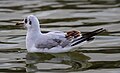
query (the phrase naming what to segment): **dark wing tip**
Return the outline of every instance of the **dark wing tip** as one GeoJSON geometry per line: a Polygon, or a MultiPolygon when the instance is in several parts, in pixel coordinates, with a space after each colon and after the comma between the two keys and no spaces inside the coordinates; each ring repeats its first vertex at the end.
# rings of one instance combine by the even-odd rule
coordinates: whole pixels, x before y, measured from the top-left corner
{"type": "Polygon", "coordinates": [[[106,29],[102,28],[95,30],[94,31],[83,34],[83,37],[91,37],[101,33],[104,31],[106,31],[106,29]]]}
{"type": "Polygon", "coordinates": [[[72,41],[72,45],[71,46],[77,45],[78,44],[84,41],[90,41],[94,39],[94,37],[92,37],[103,32],[104,31],[106,31],[106,29],[102,28],[95,30],[94,31],[83,34],[81,38],[76,39],[72,41]]]}

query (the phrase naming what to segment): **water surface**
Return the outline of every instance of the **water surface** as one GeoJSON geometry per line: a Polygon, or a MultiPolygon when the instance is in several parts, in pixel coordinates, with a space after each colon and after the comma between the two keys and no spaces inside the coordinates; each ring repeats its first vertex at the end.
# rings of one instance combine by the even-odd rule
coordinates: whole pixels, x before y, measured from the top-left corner
{"type": "Polygon", "coordinates": [[[54,73],[52,72],[79,73],[120,73],[120,1],[118,0],[37,0],[33,1],[29,0],[30,1],[24,0],[20,1],[14,0],[1,0],[0,3],[0,72],[5,73],[11,73],[15,72],[24,73],[28,72],[35,73],[40,73],[47,72],[54,73]],[[46,32],[56,30],[64,31],[73,30],[79,30],[83,33],[89,32],[98,28],[105,28],[106,30],[105,32],[95,36],[95,40],[90,42],[89,43],[79,47],[75,51],[64,53],[55,54],[39,53],[29,53],[26,51],[25,44],[25,40],[26,30],[22,28],[15,25],[16,22],[19,22],[23,20],[23,18],[31,14],[33,14],[37,16],[41,24],[41,28],[42,32],[46,32]]]}

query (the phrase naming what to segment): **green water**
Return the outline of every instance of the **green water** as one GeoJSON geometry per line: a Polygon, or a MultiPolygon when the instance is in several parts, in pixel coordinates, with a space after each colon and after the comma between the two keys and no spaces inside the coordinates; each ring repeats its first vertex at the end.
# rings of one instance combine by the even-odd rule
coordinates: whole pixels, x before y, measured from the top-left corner
{"type": "Polygon", "coordinates": [[[120,1],[118,0],[32,0],[20,0],[22,1],[14,0],[0,0],[0,73],[24,73],[28,72],[35,73],[44,73],[42,72],[49,73],[120,73],[120,1]],[[107,30],[106,31],[96,36],[95,35],[95,40],[81,46],[77,48],[76,47],[76,51],[64,53],[55,54],[39,53],[29,53],[26,51],[25,44],[25,40],[26,30],[20,27],[15,25],[16,22],[19,22],[23,20],[23,18],[31,14],[32,14],[36,15],[39,19],[41,24],[41,28],[42,32],[46,32],[56,30],[64,31],[73,30],[79,30],[83,33],[89,32],[98,28],[104,28],[107,30]]]}

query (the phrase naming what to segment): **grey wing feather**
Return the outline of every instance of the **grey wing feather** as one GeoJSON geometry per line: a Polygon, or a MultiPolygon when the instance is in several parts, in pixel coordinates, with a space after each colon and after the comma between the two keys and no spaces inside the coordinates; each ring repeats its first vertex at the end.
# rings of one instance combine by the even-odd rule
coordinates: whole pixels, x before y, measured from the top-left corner
{"type": "Polygon", "coordinates": [[[43,48],[48,48],[49,49],[58,45],[58,42],[55,41],[51,39],[47,40],[43,40],[45,41],[43,42],[38,41],[35,45],[36,48],[45,49],[43,48]]]}
{"type": "Polygon", "coordinates": [[[45,35],[44,36],[44,37],[38,39],[35,44],[35,47],[38,48],[42,49],[47,48],[49,49],[56,46],[60,45],[60,46],[64,47],[70,44],[70,41],[66,39],[64,34],[60,34],[62,35],[58,34],[58,31],[57,33],[53,32],[51,32],[45,35]]]}

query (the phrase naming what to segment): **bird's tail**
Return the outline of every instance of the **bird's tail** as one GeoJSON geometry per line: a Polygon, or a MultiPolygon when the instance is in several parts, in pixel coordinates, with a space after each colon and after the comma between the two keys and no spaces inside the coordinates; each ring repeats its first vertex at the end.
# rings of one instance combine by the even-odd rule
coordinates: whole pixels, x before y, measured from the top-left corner
{"type": "Polygon", "coordinates": [[[94,36],[106,30],[102,28],[95,30],[94,31],[83,34],[82,37],[76,39],[72,41],[71,46],[74,46],[81,43],[85,41],[90,41],[94,39],[94,36]]]}

